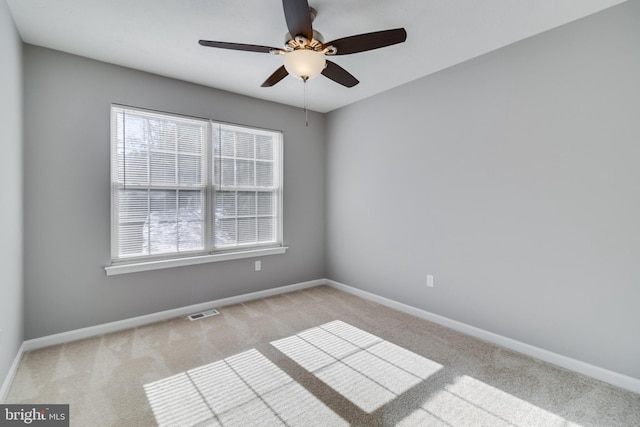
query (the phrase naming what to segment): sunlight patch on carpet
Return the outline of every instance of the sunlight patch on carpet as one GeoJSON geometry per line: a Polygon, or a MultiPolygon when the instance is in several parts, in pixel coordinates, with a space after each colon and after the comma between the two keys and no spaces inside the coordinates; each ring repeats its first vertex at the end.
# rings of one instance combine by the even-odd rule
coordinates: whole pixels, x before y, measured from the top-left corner
{"type": "Polygon", "coordinates": [[[427,401],[422,406],[399,423],[398,427],[406,427],[419,425],[440,426],[452,426],[485,425],[494,427],[533,426],[558,427],[580,427],[574,423],[476,379],[469,376],[464,375],[456,378],[454,382],[446,386],[427,401]]]}
{"type": "Polygon", "coordinates": [[[302,332],[294,336],[274,341],[272,345],[364,411],[370,413],[391,401],[426,379],[441,369],[442,365],[414,353],[341,321],[334,321],[302,332]]]}
{"type": "Polygon", "coordinates": [[[344,426],[349,425],[345,421],[303,387],[295,381],[258,351],[254,349],[211,364],[206,365],[145,385],[144,389],[159,426],[235,426],[268,425],[310,426],[317,425],[344,426]]]}

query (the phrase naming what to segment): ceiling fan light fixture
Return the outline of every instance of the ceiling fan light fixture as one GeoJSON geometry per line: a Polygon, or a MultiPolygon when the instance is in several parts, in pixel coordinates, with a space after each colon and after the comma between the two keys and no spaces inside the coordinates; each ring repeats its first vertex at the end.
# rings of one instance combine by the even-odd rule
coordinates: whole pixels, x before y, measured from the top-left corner
{"type": "Polygon", "coordinates": [[[324,55],[321,51],[317,51],[309,49],[298,49],[284,54],[284,66],[289,74],[301,80],[305,81],[310,80],[320,75],[326,66],[326,60],[324,55]]]}

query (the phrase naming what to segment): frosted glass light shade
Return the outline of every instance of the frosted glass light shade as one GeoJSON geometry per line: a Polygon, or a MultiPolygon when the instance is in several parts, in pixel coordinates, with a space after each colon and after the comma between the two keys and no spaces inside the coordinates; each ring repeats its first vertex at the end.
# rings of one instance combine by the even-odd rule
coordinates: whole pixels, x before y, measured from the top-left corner
{"type": "Polygon", "coordinates": [[[322,72],[326,65],[326,61],[323,53],[307,49],[300,49],[287,53],[284,57],[284,64],[285,68],[290,75],[303,80],[309,80],[315,78],[322,72]]]}

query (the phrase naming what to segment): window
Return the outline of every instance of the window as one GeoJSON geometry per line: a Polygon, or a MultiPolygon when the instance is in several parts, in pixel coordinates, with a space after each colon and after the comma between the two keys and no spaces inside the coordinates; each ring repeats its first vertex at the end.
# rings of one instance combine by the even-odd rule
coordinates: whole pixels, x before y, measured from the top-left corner
{"type": "Polygon", "coordinates": [[[112,265],[250,251],[262,248],[282,248],[282,133],[278,132],[219,123],[204,119],[187,117],[113,105],[111,119],[112,265]]]}

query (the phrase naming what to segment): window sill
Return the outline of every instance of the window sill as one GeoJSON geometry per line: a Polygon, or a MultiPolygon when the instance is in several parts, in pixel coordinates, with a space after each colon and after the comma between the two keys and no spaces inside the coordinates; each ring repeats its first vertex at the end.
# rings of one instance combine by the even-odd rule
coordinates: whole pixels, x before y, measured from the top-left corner
{"type": "Polygon", "coordinates": [[[257,257],[285,253],[288,247],[278,247],[274,248],[257,249],[242,251],[182,258],[148,261],[113,265],[104,267],[107,276],[169,268],[215,262],[257,257]]]}

